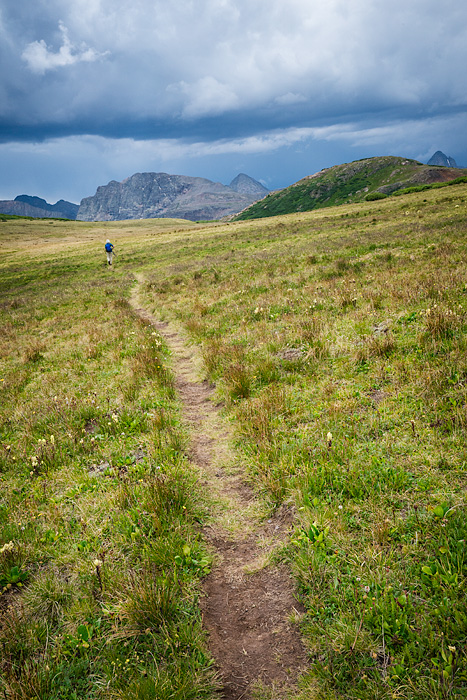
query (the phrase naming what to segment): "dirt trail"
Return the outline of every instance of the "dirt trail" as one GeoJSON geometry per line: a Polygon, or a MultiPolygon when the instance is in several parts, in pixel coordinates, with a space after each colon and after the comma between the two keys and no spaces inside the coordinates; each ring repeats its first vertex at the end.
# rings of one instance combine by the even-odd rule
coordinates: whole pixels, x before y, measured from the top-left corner
{"type": "Polygon", "coordinates": [[[200,470],[204,484],[217,504],[211,525],[205,528],[204,535],[215,551],[215,565],[204,583],[205,596],[201,603],[204,623],[209,633],[210,648],[216,662],[223,685],[222,697],[226,700],[247,700],[253,697],[254,691],[264,687],[274,689],[274,699],[295,696],[293,689],[299,673],[305,669],[306,658],[296,626],[289,619],[302,610],[293,595],[292,585],[286,568],[267,566],[268,554],[282,541],[290,525],[291,515],[286,509],[264,522],[261,518],[260,504],[244,481],[231,448],[231,428],[213,401],[214,389],[200,378],[201,362],[196,350],[183,336],[183,332],[156,318],[141,306],[139,292],[142,278],[137,276],[138,284],[133,291],[131,303],[136,313],[154,326],[163,337],[170,348],[177,391],[183,407],[183,417],[190,430],[190,459],[200,470]]]}

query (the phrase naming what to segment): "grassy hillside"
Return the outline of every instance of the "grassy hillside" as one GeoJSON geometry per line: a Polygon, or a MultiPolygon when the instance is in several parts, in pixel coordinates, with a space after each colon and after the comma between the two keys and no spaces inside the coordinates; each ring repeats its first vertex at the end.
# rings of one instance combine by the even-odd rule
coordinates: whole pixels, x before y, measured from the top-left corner
{"type": "Polygon", "coordinates": [[[120,222],[101,224],[14,221],[1,223],[1,460],[3,492],[0,510],[1,603],[2,689],[7,698],[213,698],[215,684],[197,609],[196,592],[210,561],[198,524],[209,518],[209,498],[201,491],[184,450],[184,436],[163,341],[131,315],[127,302],[136,271],[146,276],[145,299],[150,312],[184,326],[203,354],[207,376],[215,385],[236,432],[239,459],[252,486],[271,512],[283,505],[293,516],[290,534],[269,564],[288,563],[305,609],[300,625],[309,655],[309,669],[294,699],[457,698],[467,697],[466,535],[467,405],[467,185],[448,188],[265,220],[203,226],[168,221],[120,222]],[[115,242],[118,255],[114,271],[106,270],[101,246],[107,236],[115,242]],[[190,547],[197,565],[179,568],[184,546],[190,547]]]}
{"type": "Polygon", "coordinates": [[[237,216],[235,220],[246,220],[312,210],[352,202],[361,202],[373,196],[382,197],[404,188],[451,180],[466,174],[463,170],[423,165],[416,161],[395,157],[377,157],[335,166],[305,178],[293,185],[279,192],[271,194],[253,205],[237,216]]]}

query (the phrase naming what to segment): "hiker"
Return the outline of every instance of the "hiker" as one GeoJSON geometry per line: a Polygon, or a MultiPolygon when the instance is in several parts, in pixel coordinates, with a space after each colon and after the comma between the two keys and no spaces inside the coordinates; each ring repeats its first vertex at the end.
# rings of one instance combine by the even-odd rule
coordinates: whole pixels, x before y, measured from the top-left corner
{"type": "Polygon", "coordinates": [[[111,243],[109,239],[107,239],[105,245],[105,249],[107,257],[108,265],[111,266],[112,264],[113,254],[113,250],[114,246],[111,243]]]}

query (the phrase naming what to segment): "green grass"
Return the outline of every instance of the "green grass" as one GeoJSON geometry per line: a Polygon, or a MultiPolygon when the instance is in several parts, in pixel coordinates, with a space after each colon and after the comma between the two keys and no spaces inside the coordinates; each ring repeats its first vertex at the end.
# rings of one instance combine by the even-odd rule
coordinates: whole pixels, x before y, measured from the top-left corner
{"type": "Polygon", "coordinates": [[[214,380],[237,425],[238,448],[243,450],[252,482],[273,509],[285,501],[297,510],[294,534],[282,554],[294,571],[306,610],[302,628],[310,651],[310,671],[305,698],[318,683],[320,697],[373,698],[466,697],[467,688],[465,588],[466,584],[465,524],[467,329],[466,227],[467,214],[465,185],[448,190],[433,190],[410,196],[233,226],[207,234],[178,253],[176,268],[159,267],[148,277],[147,301],[184,324],[201,347],[209,377],[214,380]],[[198,262],[197,245],[202,245],[203,259],[198,262]]]}
{"type": "Polygon", "coordinates": [[[137,320],[126,301],[130,280],[124,272],[114,274],[89,254],[60,250],[61,243],[52,243],[53,249],[32,257],[30,248],[10,257],[2,269],[0,373],[2,412],[0,427],[0,512],[1,690],[5,697],[56,699],[130,697],[143,698],[212,698],[216,683],[197,604],[199,583],[211,560],[200,538],[200,524],[207,515],[208,504],[197,488],[195,474],[184,454],[186,438],[180,422],[165,344],[153,328],[137,320]]]}
{"type": "Polygon", "coordinates": [[[201,349],[207,373],[232,420],[248,480],[272,511],[284,502],[295,512],[290,537],[277,556],[291,566],[305,610],[301,625],[311,664],[296,697],[321,699],[458,698],[467,697],[466,533],[467,394],[467,188],[463,185],[277,218],[208,226],[155,221],[96,224],[10,222],[3,238],[1,375],[3,415],[1,433],[3,496],[0,510],[1,542],[15,547],[2,553],[2,577],[25,575],[4,592],[2,640],[9,650],[3,668],[6,697],[210,697],[214,684],[195,600],[208,558],[198,527],[210,511],[183,452],[184,440],[164,342],[134,318],[126,304],[135,269],[145,274],[144,297],[150,312],[183,325],[201,349]],[[101,243],[108,237],[116,241],[118,257],[114,271],[105,270],[101,243]]]}

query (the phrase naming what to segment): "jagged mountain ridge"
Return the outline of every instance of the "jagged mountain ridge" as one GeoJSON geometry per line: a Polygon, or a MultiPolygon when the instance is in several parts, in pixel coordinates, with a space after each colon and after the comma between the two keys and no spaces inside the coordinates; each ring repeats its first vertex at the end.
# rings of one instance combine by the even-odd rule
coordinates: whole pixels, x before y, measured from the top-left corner
{"type": "Polygon", "coordinates": [[[432,157],[428,160],[427,165],[431,165],[449,167],[457,168],[458,167],[455,160],[450,156],[446,156],[443,152],[438,150],[434,153],[432,157]]]}
{"type": "Polygon", "coordinates": [[[103,186],[98,187],[95,195],[82,199],[76,219],[84,221],[100,221],[155,218],[175,218],[193,220],[213,220],[236,214],[266,194],[267,190],[258,194],[257,186],[264,187],[248,176],[243,176],[240,180],[240,191],[220,183],[216,183],[204,178],[148,172],[150,173],[137,173],[120,182],[114,180],[103,186]],[[247,180],[251,180],[251,192],[246,192],[247,180]]]}
{"type": "Polygon", "coordinates": [[[371,194],[387,195],[407,187],[438,182],[446,182],[467,174],[467,170],[436,166],[425,165],[417,161],[400,157],[385,156],[365,159],[331,167],[306,177],[294,184],[276,193],[271,193],[263,199],[249,207],[237,216],[235,220],[242,220],[267,217],[315,209],[347,203],[363,202],[371,194]]]}
{"type": "Polygon", "coordinates": [[[0,201],[0,213],[18,216],[26,216],[36,218],[58,218],[75,219],[79,209],[79,205],[63,200],[59,200],[54,205],[50,204],[45,200],[39,197],[26,195],[18,195],[14,200],[6,200],[0,201]]]}

